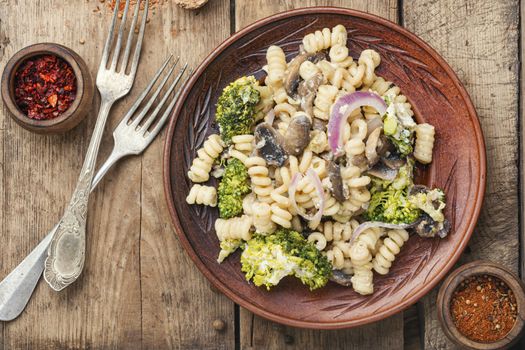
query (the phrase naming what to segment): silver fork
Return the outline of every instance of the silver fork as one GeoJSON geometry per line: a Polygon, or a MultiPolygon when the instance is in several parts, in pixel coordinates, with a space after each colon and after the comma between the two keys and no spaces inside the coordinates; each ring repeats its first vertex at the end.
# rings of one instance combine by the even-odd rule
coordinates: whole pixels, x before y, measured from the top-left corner
{"type": "MultiPolygon", "coordinates": [[[[91,188],[91,192],[112,166],[120,159],[128,155],[136,155],[142,153],[152,142],[166,123],[180,94],[181,88],[191,76],[191,71],[179,86],[179,88],[159,119],[157,116],[183,75],[186,69],[186,64],[179,72],[153,111],[149,114],[153,106],[153,102],[158,96],[167,79],[171,76],[178,59],[169,70],[168,73],[147,103],[145,107],[135,116],[140,104],[146,97],[169,63],[171,56],[165,62],[128,112],[116,128],[113,134],[114,140],[114,148],[111,154],[101,167],[95,176],[91,188]],[[158,123],[149,132],[148,129],[156,119],[158,123]],[[138,118],[145,121],[141,126],[137,127],[138,118]]],[[[44,260],[51,240],[58,226],[57,224],[48,234],[14,270],[0,282],[0,321],[10,321],[19,316],[26,306],[38,282],[44,268],[44,260]]]]}
{"type": "Polygon", "coordinates": [[[94,174],[95,166],[101,140],[109,112],[114,102],[126,95],[130,90],[134,81],[139,60],[148,10],[148,0],[145,5],[140,28],[134,53],[130,63],[128,62],[141,1],[137,1],[122,60],[119,69],[117,69],[130,0],[126,0],[124,11],[120,25],[111,63],[109,69],[107,67],[114,40],[113,36],[118,13],[120,0],[117,0],[109,33],[105,45],[96,80],[96,84],[101,96],[101,104],[97,120],[75,190],[55,233],[51,241],[45,265],[44,279],[56,291],[60,291],[75,281],[83,270],[85,255],[86,220],[90,190],[94,174]],[[131,62],[129,73],[125,72],[131,62]]]}

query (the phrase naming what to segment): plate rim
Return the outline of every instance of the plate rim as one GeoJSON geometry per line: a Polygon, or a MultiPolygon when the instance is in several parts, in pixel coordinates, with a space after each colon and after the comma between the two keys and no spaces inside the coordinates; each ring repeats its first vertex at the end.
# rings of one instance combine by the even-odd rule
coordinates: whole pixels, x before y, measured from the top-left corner
{"type": "Polygon", "coordinates": [[[276,322],[294,327],[314,329],[340,329],[356,327],[382,320],[404,310],[414,304],[428,293],[444,278],[460,257],[469,242],[479,218],[484,199],[486,184],[486,148],[483,133],[477,113],[470,97],[457,75],[443,57],[427,43],[416,35],[398,24],[382,17],[357,10],[347,8],[327,6],[306,7],[280,12],[256,21],[227,38],[219,45],[213,49],[199,65],[188,82],[183,87],[171,116],[164,144],[163,159],[163,174],[164,192],[172,223],[182,246],[202,274],[217,288],[232,301],[261,317],[276,322]],[[473,209],[473,213],[457,248],[442,270],[437,273],[436,277],[410,296],[393,307],[374,314],[370,317],[353,320],[327,322],[323,323],[305,320],[293,319],[268,311],[233,292],[209,270],[193,248],[182,228],[173,200],[170,173],[171,146],[173,139],[175,126],[182,107],[195,83],[211,62],[229,46],[247,34],[256,29],[272,22],[292,17],[317,13],[338,14],[357,17],[377,23],[386,27],[401,35],[407,37],[432,56],[451,79],[455,87],[459,92],[473,123],[479,158],[479,187],[475,190],[476,196],[476,204],[473,209]]]}

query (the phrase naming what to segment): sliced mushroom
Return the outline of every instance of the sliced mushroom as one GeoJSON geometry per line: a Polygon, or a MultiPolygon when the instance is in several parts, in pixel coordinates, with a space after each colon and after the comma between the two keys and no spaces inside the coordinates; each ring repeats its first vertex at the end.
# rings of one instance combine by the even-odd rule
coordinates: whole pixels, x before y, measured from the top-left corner
{"type": "Polygon", "coordinates": [[[352,157],[351,164],[363,169],[367,169],[368,167],[368,161],[365,155],[361,154],[360,154],[352,157]]]}
{"type": "Polygon", "coordinates": [[[316,93],[320,85],[323,83],[324,77],[322,73],[318,72],[309,79],[300,83],[297,90],[298,94],[301,99],[301,107],[309,116],[313,116],[313,105],[316,93]]]}
{"type": "Polygon", "coordinates": [[[340,166],[336,162],[332,161],[329,164],[329,177],[331,184],[331,189],[330,187],[331,192],[337,201],[341,202],[345,201],[344,189],[340,166]]]}
{"type": "Polygon", "coordinates": [[[298,87],[297,91],[301,97],[306,96],[310,94],[316,94],[319,87],[323,82],[324,78],[323,73],[319,72],[315,74],[312,77],[305,81],[301,82],[301,83],[298,87]]]}
{"type": "Polygon", "coordinates": [[[378,155],[382,158],[384,158],[390,155],[395,151],[395,147],[393,143],[383,134],[381,134],[378,143],[377,147],[377,151],[378,155]]]}
{"type": "Polygon", "coordinates": [[[312,129],[317,130],[326,131],[327,129],[327,121],[322,120],[317,118],[313,118],[312,125],[312,129]]]}
{"type": "Polygon", "coordinates": [[[382,162],[388,167],[392,169],[398,169],[405,165],[406,161],[406,159],[400,157],[396,154],[391,154],[390,156],[382,158],[382,162]]]}
{"type": "Polygon", "coordinates": [[[389,168],[381,162],[377,162],[372,168],[368,170],[368,174],[387,181],[392,181],[397,177],[398,171],[399,170],[389,168]]]}
{"type": "Polygon", "coordinates": [[[269,165],[274,165],[281,166],[284,164],[288,157],[282,145],[283,143],[282,136],[270,125],[266,123],[260,123],[255,130],[255,138],[257,153],[263,158],[264,158],[269,165]]]}
{"type": "Polygon", "coordinates": [[[301,97],[301,107],[308,115],[313,116],[313,105],[315,97],[315,96],[314,92],[303,97],[301,97]]]}
{"type": "Polygon", "coordinates": [[[413,229],[419,236],[426,238],[431,238],[437,235],[442,238],[446,237],[451,228],[451,226],[448,220],[444,220],[444,222],[438,222],[434,220],[427,214],[423,213],[420,218],[416,223],[413,229]]]}
{"type": "Polygon", "coordinates": [[[410,195],[414,195],[420,193],[427,193],[429,190],[430,189],[426,186],[418,184],[419,185],[415,185],[410,189],[409,194],[410,195]]]}
{"type": "Polygon", "coordinates": [[[289,63],[287,76],[285,78],[285,89],[289,96],[295,98],[297,94],[297,89],[301,80],[299,73],[299,69],[302,63],[308,59],[308,55],[304,53],[298,55],[289,63]]]}
{"type": "Polygon", "coordinates": [[[331,281],[346,287],[352,286],[350,285],[352,284],[351,279],[352,275],[347,274],[339,270],[333,270],[332,275],[329,279],[331,281]]]}
{"type": "Polygon", "coordinates": [[[292,118],[286,131],[284,141],[284,150],[290,155],[299,156],[308,145],[310,141],[310,134],[311,122],[309,117],[303,112],[297,112],[292,118]]]}
{"type": "Polygon", "coordinates": [[[317,63],[328,58],[327,53],[326,51],[320,51],[313,54],[309,54],[307,60],[313,63],[317,63]]]}

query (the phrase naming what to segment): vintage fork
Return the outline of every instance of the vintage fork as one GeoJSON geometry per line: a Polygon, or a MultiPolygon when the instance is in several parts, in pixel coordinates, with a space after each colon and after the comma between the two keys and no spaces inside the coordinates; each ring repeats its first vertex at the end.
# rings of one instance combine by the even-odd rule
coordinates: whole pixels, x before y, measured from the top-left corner
{"type": "MultiPolygon", "coordinates": [[[[142,153],[152,142],[166,123],[171,113],[184,85],[191,75],[191,71],[183,80],[173,98],[159,118],[157,116],[178,84],[186,69],[187,65],[182,68],[164,94],[160,101],[152,112],[153,104],[168,79],[172,74],[177,63],[178,59],[169,70],[167,74],[141,111],[135,115],[139,107],[170,62],[171,55],[165,62],[128,112],[116,128],[113,134],[114,140],[114,148],[111,154],[100,168],[93,180],[91,188],[92,191],[111,167],[120,159],[128,155],[136,155],[142,153]],[[148,131],[155,119],[157,121],[154,127],[148,131]],[[137,127],[141,120],[145,120],[143,124],[137,127]]],[[[14,270],[0,282],[0,321],[10,321],[19,316],[27,304],[38,282],[44,268],[44,260],[51,240],[58,226],[57,224],[48,234],[14,270]]]]}
{"type": "Polygon", "coordinates": [[[118,14],[120,0],[117,0],[109,33],[105,45],[96,80],[96,84],[101,96],[101,103],[97,120],[75,190],[55,233],[51,241],[45,265],[44,278],[54,291],[60,291],[75,281],[81,273],[84,265],[85,253],[86,220],[90,190],[94,174],[95,166],[101,140],[109,112],[114,102],[126,95],[130,90],[133,84],[140,56],[148,9],[148,0],[145,5],[140,28],[134,53],[130,63],[128,62],[140,6],[140,0],[136,3],[133,19],[130,27],[126,46],[119,70],[117,70],[123,36],[130,0],[126,0],[124,11],[120,25],[111,63],[109,69],[107,66],[114,39],[113,36],[118,14]],[[125,72],[131,62],[129,73],[125,72]]]}

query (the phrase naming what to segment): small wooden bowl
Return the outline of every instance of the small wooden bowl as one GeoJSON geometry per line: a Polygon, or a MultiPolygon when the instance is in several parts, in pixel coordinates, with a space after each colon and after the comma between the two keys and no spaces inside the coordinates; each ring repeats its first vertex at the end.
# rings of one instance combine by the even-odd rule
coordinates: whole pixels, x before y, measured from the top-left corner
{"type": "Polygon", "coordinates": [[[48,134],[65,132],[75,127],[86,117],[88,112],[92,105],[94,90],[93,82],[87,66],[83,59],[76,53],[72,50],[64,46],[53,43],[41,43],[28,46],[17,52],[7,63],[2,74],[1,89],[2,98],[13,119],[21,126],[26,129],[37,133],[48,134]],[[22,63],[29,58],[44,54],[51,54],[59,57],[66,61],[72,68],[76,77],[77,90],[76,97],[72,104],[64,113],[53,119],[47,120],[37,120],[27,117],[18,107],[14,98],[14,84],[15,74],[22,63]]]}
{"type": "Polygon", "coordinates": [[[443,330],[447,337],[456,344],[467,349],[482,350],[486,350],[507,349],[518,341],[522,333],[525,323],[525,293],[523,284],[518,277],[504,267],[498,264],[486,261],[475,261],[464,265],[454,271],[446,278],[439,291],[437,299],[438,313],[438,318],[441,324],[443,330]],[[477,342],[470,339],[463,335],[455,326],[451,315],[450,304],[453,293],[462,281],[476,275],[489,275],[498,278],[505,283],[513,292],[515,296],[517,304],[517,317],[514,326],[508,334],[500,340],[488,343],[477,342]]]}

